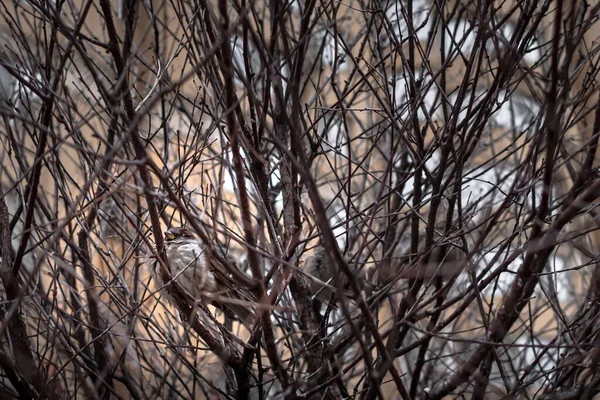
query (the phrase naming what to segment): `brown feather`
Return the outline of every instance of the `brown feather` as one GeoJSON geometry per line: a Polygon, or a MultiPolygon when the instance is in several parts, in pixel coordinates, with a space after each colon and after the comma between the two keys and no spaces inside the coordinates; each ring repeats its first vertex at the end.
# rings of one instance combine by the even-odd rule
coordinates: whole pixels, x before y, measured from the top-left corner
{"type": "MultiPolygon", "coordinates": [[[[212,304],[228,313],[231,317],[236,317],[249,328],[256,322],[256,315],[254,309],[257,302],[256,296],[249,289],[238,282],[232,277],[227,268],[211,256],[211,251],[187,229],[183,227],[176,227],[168,230],[165,234],[169,267],[176,284],[189,296],[192,303],[196,300],[210,299],[212,304]],[[177,245],[183,250],[180,254],[177,245]]],[[[164,286],[156,259],[149,257],[148,262],[159,286],[164,286]]],[[[224,256],[233,268],[238,268],[235,260],[224,256]]]]}

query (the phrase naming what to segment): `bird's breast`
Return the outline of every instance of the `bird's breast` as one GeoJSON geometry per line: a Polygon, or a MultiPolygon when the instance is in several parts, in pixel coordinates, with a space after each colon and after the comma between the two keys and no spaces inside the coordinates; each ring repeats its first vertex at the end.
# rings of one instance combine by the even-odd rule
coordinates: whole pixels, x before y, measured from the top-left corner
{"type": "Polygon", "coordinates": [[[214,285],[214,280],[207,267],[206,256],[204,248],[196,241],[190,242],[177,242],[170,245],[167,251],[167,255],[173,278],[194,297],[198,298],[203,290],[211,291],[214,285]]]}

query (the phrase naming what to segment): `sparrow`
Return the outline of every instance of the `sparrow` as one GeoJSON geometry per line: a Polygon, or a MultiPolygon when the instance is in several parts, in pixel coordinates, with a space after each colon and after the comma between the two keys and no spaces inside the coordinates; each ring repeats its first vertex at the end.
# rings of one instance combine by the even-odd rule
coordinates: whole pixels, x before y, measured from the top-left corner
{"type": "MultiPolygon", "coordinates": [[[[307,258],[303,270],[304,274],[308,276],[308,287],[312,294],[318,300],[324,302],[328,302],[338,286],[336,280],[341,278],[340,287],[349,293],[349,283],[348,278],[330,259],[326,250],[323,246],[317,246],[312,255],[307,258]]],[[[364,271],[361,271],[354,274],[361,288],[365,286],[365,280],[364,271]]]]}
{"type": "MultiPolygon", "coordinates": [[[[203,242],[196,238],[192,232],[184,227],[174,227],[165,232],[165,242],[167,262],[173,281],[195,301],[203,301],[204,305],[207,299],[212,299],[212,304],[223,310],[231,316],[235,316],[248,326],[254,323],[256,318],[252,305],[257,303],[255,295],[249,289],[238,284],[224,266],[211,256],[203,242]]],[[[161,287],[165,285],[161,277],[159,263],[155,260],[151,269],[154,277],[161,287]]],[[[234,260],[228,259],[231,265],[238,266],[234,260]]]]}

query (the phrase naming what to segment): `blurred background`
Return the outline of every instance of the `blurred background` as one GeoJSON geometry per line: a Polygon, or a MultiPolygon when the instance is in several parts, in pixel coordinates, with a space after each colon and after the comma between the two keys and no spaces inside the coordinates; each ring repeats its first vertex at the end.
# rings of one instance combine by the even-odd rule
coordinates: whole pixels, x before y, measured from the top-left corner
{"type": "Polygon", "coordinates": [[[475,1],[193,0],[8,0],[0,5],[0,230],[2,263],[0,271],[0,388],[3,398],[217,398],[592,399],[600,393],[600,290],[598,214],[600,183],[596,153],[600,126],[597,79],[598,69],[599,3],[582,1],[540,0],[475,1]],[[165,230],[185,224],[206,248],[223,255],[255,285],[257,322],[244,325],[206,301],[206,309],[190,306],[164,295],[178,285],[156,283],[147,255],[161,256],[165,230]]]}

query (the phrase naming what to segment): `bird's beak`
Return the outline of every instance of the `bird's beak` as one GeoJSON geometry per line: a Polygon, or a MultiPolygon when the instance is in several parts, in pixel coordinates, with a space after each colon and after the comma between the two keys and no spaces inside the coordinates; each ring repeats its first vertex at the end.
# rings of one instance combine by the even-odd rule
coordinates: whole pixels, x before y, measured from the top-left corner
{"type": "Polygon", "coordinates": [[[168,240],[173,240],[175,239],[175,235],[170,231],[166,231],[165,234],[165,238],[168,240]]]}

